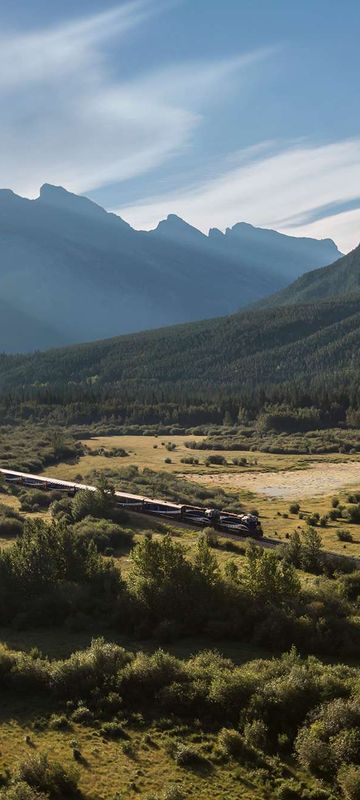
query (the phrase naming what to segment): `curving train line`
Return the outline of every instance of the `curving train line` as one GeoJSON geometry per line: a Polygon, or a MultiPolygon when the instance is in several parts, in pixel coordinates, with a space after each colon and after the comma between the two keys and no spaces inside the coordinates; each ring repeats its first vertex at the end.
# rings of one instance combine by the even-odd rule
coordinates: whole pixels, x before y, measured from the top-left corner
{"type": "MultiPolygon", "coordinates": [[[[210,526],[220,532],[260,539],[263,535],[262,529],[257,516],[252,514],[235,514],[224,510],[176,504],[169,501],[165,501],[127,493],[122,491],[115,491],[118,506],[127,510],[159,517],[169,518],[181,522],[200,527],[210,526]]],[[[10,484],[19,485],[46,490],[59,490],[73,496],[79,491],[96,491],[96,487],[91,485],[57,479],[52,477],[41,476],[5,469],[0,469],[5,481],[10,484]]]]}

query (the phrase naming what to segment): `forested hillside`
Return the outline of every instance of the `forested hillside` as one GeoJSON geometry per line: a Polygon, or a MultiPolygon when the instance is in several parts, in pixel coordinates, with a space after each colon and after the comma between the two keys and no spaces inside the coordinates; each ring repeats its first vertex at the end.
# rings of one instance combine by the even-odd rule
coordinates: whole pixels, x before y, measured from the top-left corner
{"type": "Polygon", "coordinates": [[[103,416],[117,420],[135,414],[136,421],[151,422],[155,416],[148,409],[157,407],[156,420],[180,421],[178,411],[181,406],[189,425],[210,419],[221,420],[224,408],[228,402],[259,410],[268,402],[286,402],[297,405],[329,407],[335,401],[344,409],[358,406],[360,351],[360,294],[340,301],[246,312],[227,317],[127,336],[25,356],[2,356],[0,360],[0,385],[5,418],[17,404],[21,404],[22,414],[41,416],[43,407],[70,409],[70,419],[88,423],[103,416]],[[193,405],[205,412],[192,415],[184,412],[193,405]]]}
{"type": "Polygon", "coordinates": [[[360,244],[358,247],[329,266],[314,270],[303,275],[287,287],[274,295],[260,302],[257,307],[265,307],[314,302],[320,302],[324,300],[336,299],[340,296],[349,295],[360,290],[360,244]]]}
{"type": "Polygon", "coordinates": [[[178,326],[25,356],[1,357],[0,387],[36,384],[79,383],[83,382],[97,384],[120,383],[128,389],[144,382],[156,389],[180,383],[185,387],[199,389],[208,385],[237,388],[244,386],[252,387],[282,382],[294,378],[307,380],[312,375],[358,367],[360,359],[360,295],[337,302],[296,306],[243,313],[219,319],[178,326]]]}

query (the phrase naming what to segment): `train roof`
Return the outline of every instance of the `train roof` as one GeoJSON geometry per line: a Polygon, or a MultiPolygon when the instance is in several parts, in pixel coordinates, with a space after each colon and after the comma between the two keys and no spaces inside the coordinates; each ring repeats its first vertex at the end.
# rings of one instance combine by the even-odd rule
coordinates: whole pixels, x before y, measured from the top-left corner
{"type": "MultiPolygon", "coordinates": [[[[40,483],[49,483],[64,487],[71,489],[75,488],[78,489],[92,491],[96,491],[97,487],[96,486],[54,478],[53,476],[37,475],[1,468],[0,469],[0,473],[5,475],[14,476],[14,478],[22,478],[39,482],[40,483]]],[[[144,496],[127,493],[120,490],[115,491],[115,496],[131,500],[135,500],[156,503],[159,505],[169,505],[169,501],[159,500],[144,496]]],[[[171,505],[175,508],[181,509],[182,505],[171,502],[171,505]]]]}

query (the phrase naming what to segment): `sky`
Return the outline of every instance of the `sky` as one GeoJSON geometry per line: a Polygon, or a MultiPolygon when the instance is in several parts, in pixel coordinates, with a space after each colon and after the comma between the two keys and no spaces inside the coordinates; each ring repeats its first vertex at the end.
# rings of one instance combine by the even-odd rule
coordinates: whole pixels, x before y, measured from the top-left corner
{"type": "Polygon", "coordinates": [[[358,96],[360,3],[356,0],[168,0],[62,0],[61,4],[40,0],[0,0],[0,185],[27,197],[38,197],[40,187],[45,181],[88,196],[141,230],[152,228],[171,212],[206,232],[213,226],[225,230],[241,220],[294,235],[333,238],[344,253],[360,242],[360,106],[358,96]]]}

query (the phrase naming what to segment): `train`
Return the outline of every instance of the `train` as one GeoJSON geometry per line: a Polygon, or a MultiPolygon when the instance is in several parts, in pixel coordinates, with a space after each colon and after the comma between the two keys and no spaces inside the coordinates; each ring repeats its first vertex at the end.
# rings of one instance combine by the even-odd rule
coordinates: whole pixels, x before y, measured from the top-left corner
{"type": "MultiPolygon", "coordinates": [[[[174,520],[198,527],[211,527],[221,533],[226,533],[258,539],[264,535],[257,515],[248,513],[238,514],[229,511],[212,508],[199,507],[185,504],[177,504],[170,501],[159,500],[115,490],[116,503],[118,507],[131,511],[174,520]]],[[[95,486],[48,477],[35,475],[1,468],[0,474],[7,483],[47,491],[61,491],[73,497],[79,491],[97,491],[95,486]]]]}

